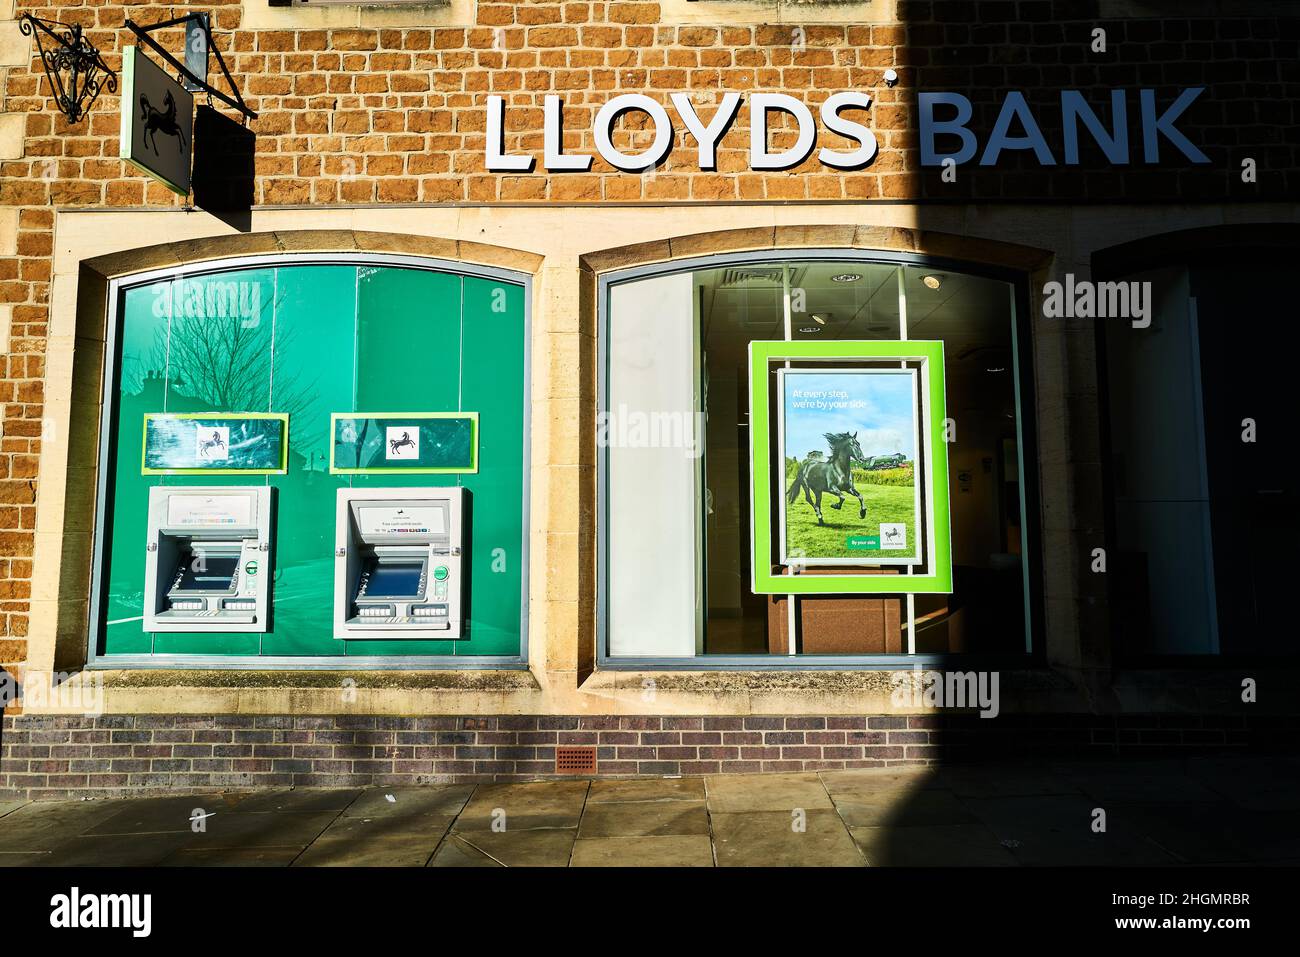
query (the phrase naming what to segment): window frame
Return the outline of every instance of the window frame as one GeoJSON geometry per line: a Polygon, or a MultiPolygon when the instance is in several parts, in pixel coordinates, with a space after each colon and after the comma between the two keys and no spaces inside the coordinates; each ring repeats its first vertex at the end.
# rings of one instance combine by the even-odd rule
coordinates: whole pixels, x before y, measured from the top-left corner
{"type": "Polygon", "coordinates": [[[528,646],[531,473],[532,276],[525,272],[431,257],[379,253],[347,252],[343,253],[277,253],[198,260],[169,267],[112,277],[107,290],[104,361],[97,445],[95,509],[87,623],[86,670],[406,671],[485,670],[528,670],[528,646]],[[522,287],[524,302],[523,326],[524,346],[522,468],[523,472],[520,641],[518,655],[278,656],[159,654],[112,655],[99,652],[107,603],[107,554],[103,520],[110,502],[112,476],[108,465],[116,451],[115,398],[121,375],[121,356],[118,342],[126,291],[162,281],[215,275],[242,270],[316,265],[367,266],[414,269],[494,280],[522,287]]]}
{"type": "MultiPolygon", "coordinates": [[[[1036,432],[1032,315],[1029,309],[1029,278],[1027,273],[1008,268],[939,257],[882,250],[799,247],[720,253],[612,270],[597,276],[597,377],[596,414],[606,410],[609,393],[610,287],[664,275],[759,262],[832,261],[851,265],[867,263],[926,267],[1006,282],[1010,286],[1013,310],[1012,347],[1016,366],[1015,387],[1024,556],[1022,571],[1025,600],[1025,652],[1014,656],[940,653],[849,655],[699,655],[688,657],[643,656],[613,657],[609,652],[609,528],[608,449],[597,448],[597,495],[594,530],[597,552],[595,609],[596,668],[611,671],[790,671],[905,670],[920,666],[947,666],[966,661],[986,668],[1002,666],[1020,668],[1045,664],[1043,581],[1045,572],[1041,548],[1041,505],[1036,432]]],[[[906,592],[870,596],[879,598],[906,597],[906,592]]]]}

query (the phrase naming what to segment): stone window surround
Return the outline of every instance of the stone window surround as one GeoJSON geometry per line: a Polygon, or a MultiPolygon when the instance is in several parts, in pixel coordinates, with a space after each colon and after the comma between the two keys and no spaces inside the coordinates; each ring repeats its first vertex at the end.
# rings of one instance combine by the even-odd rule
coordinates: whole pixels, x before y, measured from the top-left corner
{"type": "MultiPolygon", "coordinates": [[[[1079,228],[1088,235],[1068,238],[1016,218],[1018,214],[941,217],[947,232],[916,228],[916,207],[772,207],[720,205],[708,209],[710,222],[727,228],[698,234],[699,208],[570,208],[566,215],[591,216],[592,223],[560,240],[537,238],[534,252],[490,244],[495,240],[545,234],[531,217],[555,216],[556,208],[413,207],[255,210],[251,233],[231,236],[217,221],[173,211],[57,211],[54,289],[51,297],[48,412],[53,427],[42,458],[28,670],[78,671],[84,659],[84,576],[89,526],[71,508],[86,477],[66,468],[69,449],[98,434],[97,414],[77,397],[97,393],[102,350],[96,354],[90,321],[102,327],[105,276],[260,252],[382,251],[431,256],[517,269],[534,275],[534,387],[590,365],[574,354],[594,349],[594,292],[597,273],[704,254],[788,248],[902,250],[1021,269],[1036,288],[1058,271],[1087,269],[1088,249],[1103,249],[1124,233],[1104,216],[1079,228]],[[145,249],[130,248],[136,235],[156,235],[163,244],[145,249]],[[1056,252],[986,237],[1035,238],[1056,252]],[[628,247],[616,241],[641,234],[646,240],[628,247]]],[[[105,672],[107,710],[152,713],[162,710],[338,713],[338,680],[353,675],[359,688],[356,702],[344,709],[361,713],[589,713],[642,713],[644,680],[653,677],[661,706],[678,713],[799,713],[833,689],[836,713],[889,712],[887,670],[728,672],[595,671],[591,597],[578,572],[578,601],[553,600],[543,583],[531,582],[532,618],[541,634],[530,650],[530,671],[210,672],[179,670],[105,672]]],[[[555,563],[581,565],[579,542],[591,517],[580,501],[594,493],[588,480],[574,502],[565,502],[558,525],[539,534],[555,563]]],[[[1082,648],[1068,605],[1080,599],[1048,594],[1047,660],[1072,672],[1082,648]]],[[[1145,225],[1149,235],[1214,222],[1223,211],[1192,214],[1163,211],[1145,225]]],[[[572,397],[538,400],[560,418],[594,410],[594,397],[577,386],[572,397]]],[[[534,485],[534,515],[550,514],[560,501],[534,485]]],[[[1061,334],[1054,332],[1034,349],[1060,364],[1061,334]]],[[[1252,209],[1255,222],[1276,221],[1294,207],[1252,209]]],[[[581,442],[570,438],[559,459],[581,463],[581,442]]],[[[1038,672],[1033,681],[1059,685],[1064,675],[1038,672]]],[[[1059,387],[1048,383],[1046,400],[1060,403],[1059,387]]],[[[534,431],[548,431],[535,417],[534,431]]]]}

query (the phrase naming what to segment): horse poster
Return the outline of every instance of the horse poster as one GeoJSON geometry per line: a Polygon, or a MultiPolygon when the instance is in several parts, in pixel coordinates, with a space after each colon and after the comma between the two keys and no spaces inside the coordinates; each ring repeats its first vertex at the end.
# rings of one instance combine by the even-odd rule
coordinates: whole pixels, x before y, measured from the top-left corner
{"type": "Polygon", "coordinates": [[[915,370],[901,368],[853,367],[779,370],[778,441],[784,466],[775,473],[780,477],[781,553],[783,563],[807,566],[914,565],[922,563],[921,495],[916,473],[919,445],[917,376],[915,370]]]}
{"type": "Polygon", "coordinates": [[[186,195],[190,192],[194,104],[193,95],[135,46],[126,46],[123,53],[119,157],[180,195],[186,195]]]}

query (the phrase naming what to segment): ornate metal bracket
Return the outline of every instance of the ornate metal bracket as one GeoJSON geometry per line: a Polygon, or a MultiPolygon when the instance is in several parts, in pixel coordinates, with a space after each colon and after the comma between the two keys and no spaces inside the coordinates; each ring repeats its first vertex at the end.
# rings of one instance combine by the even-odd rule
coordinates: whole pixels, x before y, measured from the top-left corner
{"type": "Polygon", "coordinates": [[[215,45],[207,18],[194,14],[187,14],[170,20],[142,27],[129,18],[124,25],[133,32],[137,38],[177,71],[180,76],[190,81],[194,88],[203,91],[241,113],[246,119],[256,119],[258,114],[247,107],[227,67],[219,49],[215,45]],[[206,37],[207,48],[215,58],[233,93],[233,97],[222,92],[207,83],[206,77],[200,77],[179,61],[150,36],[151,32],[189,24],[195,17],[199,20],[206,37]]]}
{"type": "Polygon", "coordinates": [[[80,25],[41,20],[25,12],[20,19],[20,29],[23,35],[34,36],[42,64],[59,109],[73,124],[82,119],[104,87],[115,93],[117,89],[117,76],[104,62],[99,51],[84,36],[80,25]]]}

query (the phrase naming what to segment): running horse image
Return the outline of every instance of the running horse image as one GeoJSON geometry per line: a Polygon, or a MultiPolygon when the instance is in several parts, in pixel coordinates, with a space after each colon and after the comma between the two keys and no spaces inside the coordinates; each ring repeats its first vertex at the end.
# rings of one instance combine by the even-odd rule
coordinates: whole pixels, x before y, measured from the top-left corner
{"type": "Polygon", "coordinates": [[[219,448],[224,450],[227,444],[223,441],[219,432],[214,430],[210,439],[201,442],[199,446],[199,455],[204,458],[208,457],[211,450],[219,448]]]}
{"type": "Polygon", "coordinates": [[[400,449],[407,447],[414,449],[416,445],[415,441],[409,436],[409,432],[404,431],[400,439],[394,439],[389,441],[390,451],[390,456],[395,456],[400,449]]]}
{"type": "Polygon", "coordinates": [[[788,504],[794,505],[801,489],[807,502],[813,506],[819,525],[825,525],[821,505],[822,493],[834,494],[838,499],[831,507],[841,509],[846,494],[854,496],[860,503],[859,519],[866,518],[866,509],[863,497],[853,483],[851,468],[853,461],[863,461],[864,455],[856,433],[824,433],[831,449],[830,459],[824,459],[820,453],[809,455],[798,467],[795,478],[787,493],[788,504]]]}
{"type": "Polygon", "coordinates": [[[177,120],[177,105],[170,90],[164,93],[163,110],[159,110],[152,106],[145,93],[141,93],[139,97],[142,143],[151,147],[155,155],[159,155],[156,139],[156,133],[160,132],[167,136],[177,137],[178,153],[183,153],[186,146],[185,135],[177,120]]]}

